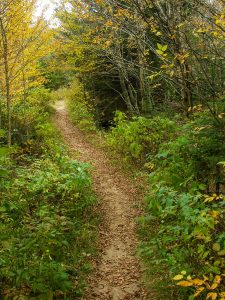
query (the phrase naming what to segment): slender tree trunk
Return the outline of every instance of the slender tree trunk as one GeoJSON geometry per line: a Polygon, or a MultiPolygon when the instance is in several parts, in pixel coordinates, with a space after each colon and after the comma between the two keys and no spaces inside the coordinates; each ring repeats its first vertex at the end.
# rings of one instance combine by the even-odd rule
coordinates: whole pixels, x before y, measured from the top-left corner
{"type": "Polygon", "coordinates": [[[9,79],[7,75],[6,86],[6,93],[7,109],[7,114],[8,128],[8,132],[7,139],[8,147],[11,147],[11,142],[12,144],[11,137],[12,130],[11,117],[11,103],[10,88],[9,79]]]}
{"type": "Polygon", "coordinates": [[[126,104],[128,110],[131,115],[135,114],[134,113],[134,108],[130,100],[129,93],[128,93],[126,85],[125,80],[121,71],[119,69],[119,73],[120,83],[121,87],[124,100],[126,104]]]}
{"type": "Polygon", "coordinates": [[[0,19],[1,37],[2,37],[3,47],[3,55],[4,63],[5,75],[4,73],[5,79],[6,98],[7,110],[7,116],[8,128],[7,139],[8,147],[11,147],[11,136],[12,132],[11,113],[11,104],[10,85],[9,71],[8,52],[8,43],[5,29],[3,23],[2,19],[0,19]]]}
{"type": "Polygon", "coordinates": [[[0,107],[0,129],[2,129],[2,102],[1,100],[0,107]]]}
{"type": "Polygon", "coordinates": [[[182,83],[181,85],[182,93],[183,102],[185,109],[187,116],[188,114],[189,107],[191,107],[193,106],[192,99],[191,90],[189,82],[188,65],[184,63],[185,64],[180,64],[181,73],[182,77],[182,83]]]}

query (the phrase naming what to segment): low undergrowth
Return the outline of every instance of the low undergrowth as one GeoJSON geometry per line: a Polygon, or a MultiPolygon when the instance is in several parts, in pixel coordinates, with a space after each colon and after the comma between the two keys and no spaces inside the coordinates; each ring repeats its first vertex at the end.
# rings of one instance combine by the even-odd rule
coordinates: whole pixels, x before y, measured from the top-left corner
{"type": "Polygon", "coordinates": [[[217,118],[213,117],[208,110],[198,106],[192,110],[188,119],[180,115],[168,119],[159,115],[151,119],[143,117],[135,117],[128,119],[124,113],[118,112],[115,117],[115,125],[106,135],[106,141],[112,152],[122,157],[126,165],[134,166],[135,173],[138,169],[149,177],[149,189],[146,193],[145,201],[146,205],[145,213],[138,220],[140,239],[139,254],[146,267],[146,284],[158,299],[178,299],[182,300],[205,299],[225,299],[225,236],[224,207],[225,203],[224,192],[225,180],[224,163],[225,157],[224,120],[221,115],[217,118]]]}
{"type": "Polygon", "coordinates": [[[0,267],[1,271],[0,276],[1,287],[0,291],[1,299],[49,299],[73,299],[81,296],[85,285],[85,278],[91,267],[90,259],[93,253],[96,235],[97,217],[92,211],[96,200],[91,188],[91,181],[88,165],[74,160],[67,156],[67,151],[57,136],[58,134],[49,121],[49,117],[45,115],[45,119],[35,126],[31,139],[19,146],[15,147],[9,152],[3,146],[0,150],[1,159],[0,180],[0,267]]]}
{"type": "Polygon", "coordinates": [[[158,116],[151,119],[138,117],[128,120],[124,114],[118,113],[115,119],[116,125],[108,135],[107,140],[113,150],[123,155],[126,163],[135,163],[143,170],[147,171],[149,179],[149,190],[146,196],[146,210],[144,215],[138,220],[141,243],[139,250],[139,254],[142,258],[146,267],[146,275],[150,291],[155,289],[159,299],[219,299],[223,299],[225,290],[224,263],[225,255],[224,190],[225,176],[221,162],[224,161],[225,146],[224,133],[224,120],[215,120],[208,111],[198,107],[189,119],[183,119],[179,117],[171,119],[158,116]]]}
{"type": "Polygon", "coordinates": [[[117,112],[114,119],[115,125],[109,132],[106,137],[108,145],[117,153],[121,154],[125,162],[130,163],[134,163],[139,166],[144,166],[148,168],[149,156],[157,153],[160,145],[163,142],[168,141],[175,136],[177,127],[174,121],[170,120],[167,118],[154,117],[153,119],[142,117],[134,117],[130,120],[128,120],[125,114],[121,112],[117,112]]]}

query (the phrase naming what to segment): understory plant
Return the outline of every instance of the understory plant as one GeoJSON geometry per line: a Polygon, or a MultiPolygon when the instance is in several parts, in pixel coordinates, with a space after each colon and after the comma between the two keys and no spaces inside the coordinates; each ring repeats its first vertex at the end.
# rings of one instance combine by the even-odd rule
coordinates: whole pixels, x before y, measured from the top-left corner
{"type": "Polygon", "coordinates": [[[94,252],[97,223],[97,216],[92,212],[96,201],[91,185],[91,179],[89,173],[89,165],[78,162],[67,156],[67,151],[55,130],[48,117],[45,115],[39,118],[39,122],[35,127],[31,139],[21,145],[12,147],[9,153],[4,147],[0,148],[0,159],[1,163],[0,174],[0,278],[1,285],[0,294],[0,299],[21,299],[25,300],[36,299],[73,299],[81,296],[85,285],[85,279],[91,268],[90,259],[94,252]]]}
{"type": "Polygon", "coordinates": [[[151,155],[155,155],[158,151],[159,147],[162,142],[168,141],[174,137],[176,133],[176,126],[175,122],[167,118],[162,118],[158,116],[153,118],[140,117],[134,117],[130,120],[128,120],[125,114],[121,112],[117,112],[114,119],[115,125],[107,135],[107,141],[111,148],[123,155],[126,160],[132,162],[139,163],[139,165],[143,165],[148,162],[149,162],[148,157],[151,155]]]}
{"type": "Polygon", "coordinates": [[[139,219],[142,242],[140,249],[140,254],[145,262],[149,269],[157,270],[162,279],[160,288],[164,291],[168,299],[224,299],[225,293],[225,236],[224,207],[225,203],[224,190],[225,177],[223,165],[225,149],[224,130],[224,120],[218,121],[205,111],[200,114],[196,114],[187,122],[182,125],[174,139],[162,143],[157,154],[151,157],[151,168],[149,172],[149,180],[150,188],[146,198],[146,214],[139,219]]]}

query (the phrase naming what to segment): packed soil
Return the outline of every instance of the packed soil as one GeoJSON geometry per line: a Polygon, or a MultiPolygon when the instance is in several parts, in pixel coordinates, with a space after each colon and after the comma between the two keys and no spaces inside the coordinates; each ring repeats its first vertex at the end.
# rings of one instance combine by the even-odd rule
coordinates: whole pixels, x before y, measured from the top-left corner
{"type": "Polygon", "coordinates": [[[87,137],[76,127],[71,122],[63,100],[56,104],[55,122],[71,152],[76,154],[77,159],[83,162],[87,162],[92,165],[92,176],[94,189],[100,201],[100,210],[103,220],[99,228],[100,234],[100,246],[99,256],[95,264],[95,270],[90,276],[89,281],[89,285],[83,298],[85,300],[106,300],[110,299],[115,300],[143,300],[148,298],[141,284],[141,278],[142,276],[139,262],[135,252],[137,248],[137,241],[135,219],[139,213],[137,206],[137,191],[126,175],[111,164],[110,159],[104,151],[98,149],[89,142],[87,137]]]}

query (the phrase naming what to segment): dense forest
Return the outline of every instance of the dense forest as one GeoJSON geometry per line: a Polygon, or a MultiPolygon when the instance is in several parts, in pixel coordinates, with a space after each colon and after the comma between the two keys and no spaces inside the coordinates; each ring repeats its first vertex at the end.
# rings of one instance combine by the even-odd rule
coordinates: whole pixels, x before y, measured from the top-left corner
{"type": "MultiPolygon", "coordinates": [[[[0,299],[24,300],[31,299],[116,299],[178,299],[182,300],[205,299],[225,299],[225,95],[225,0],[220,0],[60,0],[54,12],[54,23],[45,19],[44,14],[37,16],[37,0],[0,0],[0,271],[0,299]],[[127,228],[127,238],[131,240],[137,235],[138,242],[134,244],[135,258],[141,264],[140,280],[146,293],[99,296],[86,296],[89,279],[98,267],[104,240],[100,233],[105,223],[101,207],[105,195],[101,196],[96,188],[107,176],[99,173],[96,179],[91,160],[83,159],[64,137],[67,125],[69,140],[82,144],[79,139],[71,134],[72,127],[77,128],[90,147],[106,154],[114,168],[120,169],[124,177],[129,178],[138,194],[137,214],[131,217],[135,224],[134,232],[127,228]],[[65,117],[67,110],[71,124],[65,117]],[[67,121],[58,123],[59,118],[67,121]]],[[[89,155],[99,159],[92,150],[89,155]]]]}

